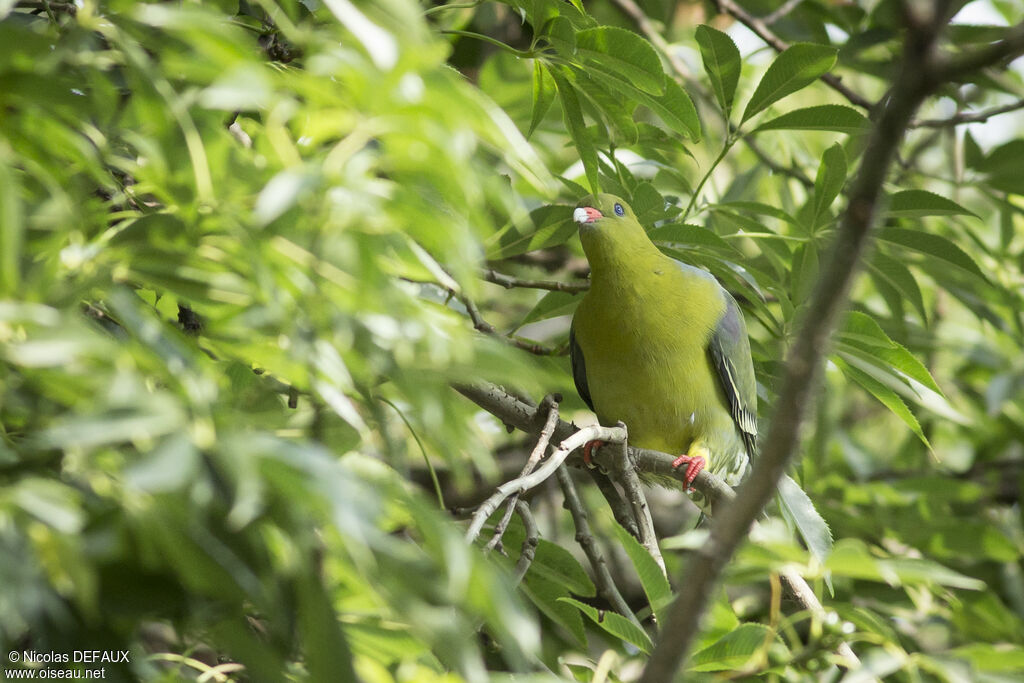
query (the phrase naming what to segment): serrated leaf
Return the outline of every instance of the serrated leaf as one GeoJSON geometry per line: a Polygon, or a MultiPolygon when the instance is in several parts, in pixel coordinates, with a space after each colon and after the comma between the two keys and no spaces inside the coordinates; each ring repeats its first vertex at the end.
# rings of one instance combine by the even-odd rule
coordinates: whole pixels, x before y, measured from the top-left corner
{"type": "Polygon", "coordinates": [[[562,586],[550,580],[546,577],[532,570],[531,565],[531,571],[527,572],[521,585],[522,590],[541,612],[554,622],[564,627],[574,638],[577,644],[582,647],[586,647],[586,635],[580,611],[560,600],[570,598],[568,591],[562,586]]]}
{"type": "Polygon", "coordinates": [[[697,140],[701,138],[701,131],[699,117],[691,99],[681,87],[672,79],[666,79],[664,94],[656,97],[638,89],[617,74],[605,70],[591,69],[589,75],[596,81],[604,83],[608,88],[616,91],[623,97],[634,100],[648,108],[658,116],[668,128],[681,135],[697,140]]]}
{"type": "Polygon", "coordinates": [[[487,245],[487,259],[492,260],[499,260],[536,250],[558,245],[569,239],[576,232],[576,226],[571,217],[572,207],[561,205],[549,205],[530,211],[530,224],[520,231],[513,226],[489,239],[487,245]]]}
{"type": "Polygon", "coordinates": [[[762,624],[748,623],[741,625],[711,645],[698,652],[692,657],[689,669],[693,671],[721,671],[741,669],[753,655],[765,648],[777,637],[770,628],[762,624]]]}
{"type": "Polygon", "coordinates": [[[870,393],[893,413],[902,420],[927,447],[931,449],[930,443],[924,434],[919,422],[901,398],[892,390],[867,373],[855,367],[838,356],[833,356],[832,359],[844,374],[870,393]]]}
{"type": "Polygon", "coordinates": [[[704,67],[711,83],[714,94],[721,108],[727,115],[731,108],[741,69],[741,60],[739,51],[732,39],[725,33],[706,25],[697,26],[695,37],[699,47],[704,67]]]}
{"type": "Polygon", "coordinates": [[[863,313],[852,311],[848,316],[841,339],[856,346],[861,346],[870,356],[912,378],[942,396],[942,391],[926,367],[907,349],[887,336],[875,320],[863,313]]]}
{"type": "Polygon", "coordinates": [[[614,612],[597,609],[591,606],[571,598],[561,598],[560,600],[576,607],[592,620],[596,624],[608,633],[619,639],[633,644],[645,653],[649,653],[653,648],[653,644],[646,632],[624,617],[614,612]]]}
{"type": "Polygon", "coordinates": [[[577,93],[574,86],[563,76],[555,71],[551,72],[562,105],[564,122],[580,156],[592,194],[600,192],[600,187],[598,178],[599,168],[599,162],[596,149],[587,133],[585,124],[577,93]]]}
{"type": "Polygon", "coordinates": [[[865,544],[858,539],[847,538],[837,542],[826,564],[826,568],[836,576],[842,576],[866,580],[883,582],[893,586],[913,584],[934,584],[970,590],[983,590],[987,587],[983,581],[961,574],[930,560],[911,558],[881,558],[874,556],[865,544]]]}
{"type": "Polygon", "coordinates": [[[814,189],[812,231],[823,223],[823,218],[827,215],[832,204],[842,189],[847,175],[847,163],[845,153],[840,145],[835,144],[824,152],[816,177],[814,189]]]}
{"type": "Polygon", "coordinates": [[[688,224],[670,223],[652,229],[648,234],[649,238],[656,243],[679,244],[713,248],[736,257],[738,253],[735,248],[712,231],[702,227],[688,224]]]}
{"type": "Polygon", "coordinates": [[[921,290],[910,269],[900,261],[891,258],[880,252],[876,252],[872,255],[869,267],[873,273],[882,278],[891,286],[897,290],[903,298],[911,302],[923,321],[927,323],[927,315],[921,290]]]}
{"type": "Polygon", "coordinates": [[[571,313],[582,299],[582,294],[576,294],[568,292],[551,291],[545,294],[527,314],[519,324],[518,328],[530,323],[571,313]]]}
{"type": "Polygon", "coordinates": [[[641,90],[655,96],[662,95],[665,91],[666,80],[659,57],[653,47],[644,39],[635,33],[625,29],[609,26],[602,26],[576,32],[576,43],[579,54],[585,58],[588,67],[606,69],[615,72],[641,90]]]}
{"type": "Polygon", "coordinates": [[[666,624],[664,620],[666,616],[663,611],[672,598],[672,591],[667,578],[653,557],[639,541],[613,520],[612,525],[617,538],[629,557],[636,571],[653,612],[659,624],[666,624]]]}
{"type": "Polygon", "coordinates": [[[753,133],[775,130],[809,130],[830,131],[852,135],[867,133],[871,122],[858,111],[850,107],[836,104],[827,104],[798,109],[779,116],[758,126],[753,133]]]}
{"type": "Polygon", "coordinates": [[[586,572],[576,559],[566,549],[540,538],[537,546],[534,560],[530,570],[550,580],[563,586],[573,593],[585,597],[592,597],[596,595],[596,588],[586,572]]]}
{"type": "Polygon", "coordinates": [[[741,124],[774,103],[808,85],[832,68],[836,60],[837,50],[831,47],[812,43],[796,43],[777,56],[762,78],[746,107],[741,120],[741,124]]]}
{"type": "Polygon", "coordinates": [[[534,67],[532,89],[532,112],[530,125],[527,133],[527,137],[531,136],[546,114],[555,98],[555,88],[554,83],[541,60],[534,60],[534,67]]]}
{"type": "Polygon", "coordinates": [[[794,526],[810,552],[819,562],[824,563],[833,547],[833,538],[829,527],[803,489],[789,475],[783,475],[778,487],[779,499],[784,516],[790,524],[794,526]]]}
{"type": "Polygon", "coordinates": [[[977,216],[950,199],[928,191],[915,189],[897,192],[890,199],[886,214],[892,217],[915,217],[950,215],[962,215],[977,216]]]}
{"type": "Polygon", "coordinates": [[[878,239],[895,244],[935,257],[977,276],[983,279],[987,279],[975,261],[961,248],[949,239],[937,234],[918,230],[890,227],[886,227],[878,230],[878,239]]]}

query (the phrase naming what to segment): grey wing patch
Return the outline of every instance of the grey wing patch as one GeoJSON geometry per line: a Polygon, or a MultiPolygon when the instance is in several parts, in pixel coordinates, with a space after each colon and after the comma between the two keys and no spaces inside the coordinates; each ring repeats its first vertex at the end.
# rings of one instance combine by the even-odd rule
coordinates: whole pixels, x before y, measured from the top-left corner
{"type": "Polygon", "coordinates": [[[710,340],[709,351],[733,419],[741,435],[748,457],[755,455],[757,431],[756,404],[756,386],[747,333],[739,307],[731,295],[723,290],[726,301],[726,310],[710,340]],[[739,369],[735,363],[743,364],[739,369]]]}
{"type": "Polygon", "coordinates": [[[580,396],[593,412],[594,408],[589,389],[584,358],[582,350],[579,346],[575,339],[574,328],[571,327],[569,337],[569,348],[572,372],[574,381],[577,391],[580,396]]]}

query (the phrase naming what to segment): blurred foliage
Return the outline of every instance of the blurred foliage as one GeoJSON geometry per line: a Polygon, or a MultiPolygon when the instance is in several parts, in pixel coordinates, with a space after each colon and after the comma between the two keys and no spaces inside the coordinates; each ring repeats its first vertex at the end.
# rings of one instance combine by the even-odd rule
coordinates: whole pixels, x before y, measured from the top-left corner
{"type": "MultiPolygon", "coordinates": [[[[452,383],[488,379],[534,397],[561,391],[564,412],[584,417],[563,352],[576,294],[486,283],[481,265],[517,278],[568,282],[587,272],[569,215],[575,200],[597,187],[626,197],[665,253],[713,272],[741,300],[750,327],[764,418],[769,416],[782,357],[826,256],[847,180],[857,167],[870,117],[818,79],[828,72],[871,102],[883,96],[900,56],[899,3],[804,1],[770,24],[792,47],[778,55],[703,4],[648,0],[638,5],[664,32],[679,75],[616,2],[543,0],[431,3],[398,0],[13,2],[0,0],[0,642],[5,653],[130,649],[130,663],[107,667],[113,680],[303,680],[326,681],[631,680],[637,676],[671,589],[589,486],[584,491],[617,580],[649,632],[608,611],[588,575],[557,494],[539,489],[532,503],[543,537],[521,587],[508,580],[526,532],[516,519],[504,537],[511,559],[469,547],[445,506],[476,502],[524,461],[523,444],[449,388],[452,383]]],[[[1024,353],[1024,192],[1020,117],[1006,112],[984,127],[937,123],[911,129],[890,184],[885,219],[835,347],[796,476],[830,524],[838,543],[824,565],[808,557],[779,522],[741,550],[709,615],[685,680],[730,676],[785,680],[868,680],[836,670],[832,653],[840,638],[850,643],[877,677],[898,681],[1010,681],[1024,675],[1024,353]],[[772,572],[785,564],[815,580],[834,620],[821,623],[781,608],[772,572]]],[[[922,121],[1004,105],[1024,96],[1021,70],[993,68],[948,85],[919,114],[922,121]]],[[[690,509],[680,493],[652,492],[672,577],[702,536],[681,523],[690,509]]],[[[984,45],[1024,18],[1017,2],[977,2],[991,26],[958,20],[946,34],[946,48],[984,45]]],[[[757,0],[742,5],[762,17],[778,4],[757,0]]]]}

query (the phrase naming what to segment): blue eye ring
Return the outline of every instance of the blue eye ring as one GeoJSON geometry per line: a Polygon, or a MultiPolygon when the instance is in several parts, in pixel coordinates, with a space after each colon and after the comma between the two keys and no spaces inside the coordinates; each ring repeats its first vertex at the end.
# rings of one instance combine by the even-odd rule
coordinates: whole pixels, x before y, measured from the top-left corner
{"type": "Polygon", "coordinates": [[[624,216],[625,212],[623,206],[619,203],[615,203],[613,208],[616,215],[620,216],[624,216]]]}

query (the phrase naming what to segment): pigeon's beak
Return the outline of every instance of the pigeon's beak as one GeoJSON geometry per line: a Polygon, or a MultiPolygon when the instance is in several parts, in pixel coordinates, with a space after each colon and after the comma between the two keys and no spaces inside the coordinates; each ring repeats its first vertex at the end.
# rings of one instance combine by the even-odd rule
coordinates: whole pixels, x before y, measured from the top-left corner
{"type": "Polygon", "coordinates": [[[581,224],[587,224],[592,223],[603,217],[602,213],[596,209],[591,207],[579,207],[574,210],[573,215],[574,222],[581,224]]]}

